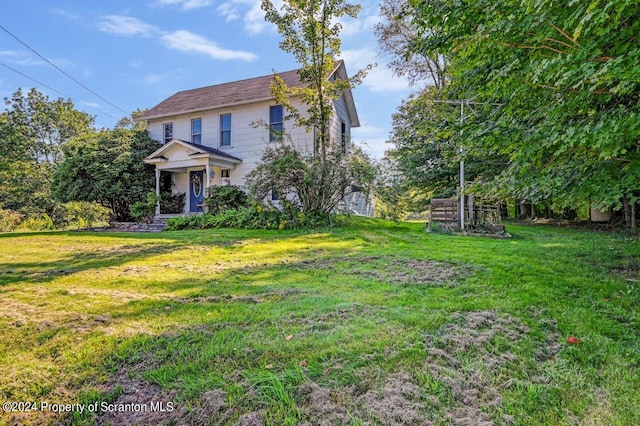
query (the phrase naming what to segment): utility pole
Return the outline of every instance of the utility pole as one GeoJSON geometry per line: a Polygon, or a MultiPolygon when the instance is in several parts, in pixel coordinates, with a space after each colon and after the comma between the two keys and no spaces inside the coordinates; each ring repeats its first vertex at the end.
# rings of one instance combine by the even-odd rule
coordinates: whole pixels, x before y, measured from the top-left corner
{"type": "MultiPolygon", "coordinates": [[[[459,194],[460,198],[459,203],[459,223],[461,231],[465,231],[465,203],[464,199],[465,191],[465,168],[463,152],[463,148],[461,144],[460,149],[459,178],[459,194]]],[[[465,104],[470,108],[473,113],[477,116],[471,107],[471,105],[486,105],[499,106],[503,105],[502,103],[480,102],[473,101],[471,98],[466,100],[431,100],[431,102],[455,105],[460,105],[460,135],[463,136],[463,126],[465,119],[465,110],[464,108],[465,104]]]]}

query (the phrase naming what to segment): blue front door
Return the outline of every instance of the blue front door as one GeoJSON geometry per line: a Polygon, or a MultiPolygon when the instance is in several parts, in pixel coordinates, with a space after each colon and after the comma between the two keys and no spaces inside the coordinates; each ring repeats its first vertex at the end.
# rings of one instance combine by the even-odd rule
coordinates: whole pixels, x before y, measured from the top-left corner
{"type": "Polygon", "coordinates": [[[203,200],[204,192],[204,171],[190,171],[190,212],[202,212],[203,210],[202,204],[203,200]]]}

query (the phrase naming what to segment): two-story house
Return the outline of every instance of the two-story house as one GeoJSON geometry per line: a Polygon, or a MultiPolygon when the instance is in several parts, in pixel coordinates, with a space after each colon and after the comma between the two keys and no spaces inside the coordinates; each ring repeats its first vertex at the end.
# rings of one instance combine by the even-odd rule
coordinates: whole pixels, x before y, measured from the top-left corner
{"type": "MultiPolygon", "coordinates": [[[[276,104],[271,93],[272,74],[259,77],[178,92],[150,109],[142,118],[147,121],[150,136],[164,145],[146,158],[145,163],[155,165],[156,175],[156,192],[160,193],[161,189],[186,193],[185,213],[202,211],[203,198],[208,187],[215,185],[236,185],[244,188],[245,177],[259,162],[268,143],[272,142],[275,134],[269,128],[285,132],[304,154],[314,155],[314,134],[284,119],[285,113],[282,106],[276,104]]],[[[343,148],[348,152],[350,140],[350,129],[360,125],[351,91],[346,89],[343,96],[334,101],[334,112],[331,122],[331,137],[343,144],[343,148]]],[[[361,197],[355,196],[345,200],[345,208],[360,214],[372,215],[372,206],[361,197]]],[[[300,87],[299,73],[295,70],[278,74],[289,87],[300,87]]],[[[332,77],[347,79],[347,74],[343,61],[338,61],[332,77]]],[[[300,100],[293,98],[292,103],[303,111],[307,108],[300,104],[300,100]]]]}

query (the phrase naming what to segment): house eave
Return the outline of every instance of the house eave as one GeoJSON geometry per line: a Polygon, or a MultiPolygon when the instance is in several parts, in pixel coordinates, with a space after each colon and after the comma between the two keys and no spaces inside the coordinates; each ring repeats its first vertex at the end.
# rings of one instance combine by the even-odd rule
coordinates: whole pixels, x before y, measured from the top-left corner
{"type": "MultiPolygon", "coordinates": [[[[230,108],[252,104],[270,101],[274,101],[274,97],[270,96],[268,97],[260,98],[248,100],[244,101],[218,105],[183,111],[170,113],[166,114],[159,114],[151,116],[147,116],[141,117],[148,122],[154,120],[170,117],[175,117],[175,116],[192,114],[221,109],[230,108]]],[[[299,95],[293,95],[290,97],[299,97],[299,95]]]]}

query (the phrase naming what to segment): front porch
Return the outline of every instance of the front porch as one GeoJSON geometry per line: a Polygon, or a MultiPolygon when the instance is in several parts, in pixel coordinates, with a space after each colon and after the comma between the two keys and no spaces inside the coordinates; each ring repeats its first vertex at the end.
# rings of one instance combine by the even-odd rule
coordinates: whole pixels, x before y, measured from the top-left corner
{"type": "MultiPolygon", "coordinates": [[[[211,186],[230,184],[231,173],[242,160],[215,149],[177,139],[173,139],[144,159],[144,163],[155,165],[156,193],[159,197],[161,192],[184,193],[185,197],[182,213],[169,213],[174,216],[188,214],[202,213],[204,209],[203,203],[207,190],[211,186]]],[[[156,207],[156,217],[161,218],[167,216],[167,212],[162,212],[159,201],[156,207]]]]}

